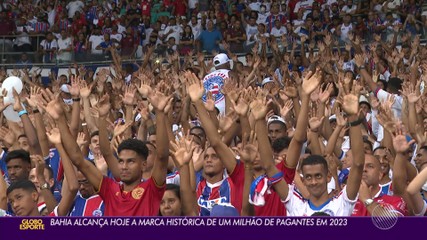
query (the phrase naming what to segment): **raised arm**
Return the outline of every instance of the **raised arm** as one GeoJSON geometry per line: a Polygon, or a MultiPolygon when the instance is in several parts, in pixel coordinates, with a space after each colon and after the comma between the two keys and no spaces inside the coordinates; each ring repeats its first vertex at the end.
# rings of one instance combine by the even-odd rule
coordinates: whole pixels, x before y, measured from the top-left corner
{"type": "Polygon", "coordinates": [[[41,155],[43,154],[37,137],[37,133],[31,121],[27,112],[24,108],[22,104],[19,96],[15,89],[13,89],[13,95],[15,102],[13,106],[14,111],[18,112],[20,116],[23,126],[25,135],[27,136],[29,142],[30,148],[30,152],[33,154],[37,155],[41,155]]]}
{"type": "Polygon", "coordinates": [[[419,215],[423,210],[425,206],[425,203],[420,192],[423,186],[427,180],[427,168],[424,168],[409,184],[406,190],[413,204],[413,208],[414,214],[419,215]]]}
{"type": "Polygon", "coordinates": [[[155,109],[156,117],[156,132],[157,142],[156,140],[157,148],[157,159],[155,160],[152,172],[152,176],[158,186],[162,186],[165,184],[169,157],[169,142],[167,133],[166,116],[164,110],[166,106],[173,99],[170,97],[168,97],[163,94],[164,93],[152,91],[148,96],[151,103],[155,109]]]}
{"type": "Polygon", "coordinates": [[[251,112],[255,120],[255,132],[259,143],[264,143],[259,145],[259,152],[261,159],[262,164],[264,167],[269,178],[273,178],[277,180],[274,185],[275,190],[279,195],[282,200],[284,200],[288,197],[289,188],[287,184],[283,179],[283,174],[277,169],[275,165],[273,156],[273,152],[269,143],[268,132],[267,125],[265,121],[265,117],[267,113],[267,102],[265,96],[259,91],[257,98],[250,104],[251,112]]]}
{"type": "Polygon", "coordinates": [[[64,179],[61,192],[62,198],[58,205],[57,210],[57,216],[67,216],[74,202],[75,197],[79,188],[79,185],[77,179],[75,170],[68,155],[65,150],[61,142],[61,138],[60,133],[58,128],[53,128],[48,135],[49,141],[54,144],[60,154],[63,167],[64,171],[64,179]]]}
{"type": "Polygon", "coordinates": [[[206,132],[207,137],[211,145],[214,149],[222,161],[226,168],[228,173],[232,173],[236,165],[236,161],[233,152],[229,149],[227,145],[223,143],[217,129],[214,125],[212,121],[210,120],[209,115],[201,99],[205,91],[201,82],[194,74],[188,72],[184,74],[187,78],[189,86],[187,86],[187,90],[190,97],[196,108],[199,115],[200,120],[206,132]]]}
{"type": "Polygon", "coordinates": [[[190,161],[192,161],[192,158],[195,147],[194,143],[189,136],[186,136],[174,142],[170,141],[171,150],[175,164],[179,171],[180,175],[180,188],[182,208],[182,212],[184,216],[197,216],[196,201],[197,203],[195,188],[192,188],[191,178],[190,174],[190,161]]]}
{"type": "Polygon", "coordinates": [[[84,157],[78,145],[72,136],[65,118],[64,111],[59,101],[59,96],[53,96],[53,94],[48,94],[44,96],[44,103],[48,106],[45,106],[46,111],[56,122],[61,133],[61,139],[65,150],[69,156],[73,164],[87,177],[89,181],[94,187],[96,192],[98,191],[103,177],[102,173],[92,164],[87,161],[84,157]]]}
{"type": "Polygon", "coordinates": [[[72,75],[71,80],[71,86],[68,86],[71,95],[73,100],[72,111],[70,127],[71,132],[74,139],[78,139],[77,138],[80,127],[80,91],[79,84],[81,80],[79,77],[73,77],[72,75]]]}
{"type": "MultiPolygon", "coordinates": [[[[46,168],[45,162],[42,156],[40,155],[31,155],[31,162],[35,162],[36,168],[36,175],[39,186],[42,186],[48,183],[48,181],[45,177],[44,174],[45,166],[46,168]]],[[[50,186],[47,188],[40,188],[40,194],[43,198],[45,202],[47,210],[49,213],[53,211],[57,204],[56,200],[51,191],[50,186]]]]}
{"type": "MultiPolygon", "coordinates": [[[[119,175],[118,161],[111,150],[110,143],[108,136],[107,123],[107,118],[110,112],[110,104],[108,95],[104,95],[98,103],[98,110],[99,116],[98,120],[99,132],[99,139],[100,151],[104,158],[111,172],[115,178],[119,178],[120,173],[119,175]]],[[[125,123],[128,124],[130,123],[125,123]]]]}
{"type": "Polygon", "coordinates": [[[301,107],[295,132],[294,137],[293,137],[289,146],[287,157],[285,162],[287,167],[292,168],[296,168],[300,155],[302,147],[307,138],[308,114],[310,95],[319,85],[322,78],[320,69],[317,69],[314,74],[307,74],[302,84],[301,97],[301,107]]]}
{"type": "Polygon", "coordinates": [[[360,187],[364,165],[365,156],[364,151],[362,134],[360,125],[361,121],[359,118],[359,107],[358,96],[359,92],[353,84],[353,91],[350,93],[346,93],[343,98],[341,104],[342,104],[342,108],[347,114],[350,127],[350,135],[351,149],[353,157],[353,164],[352,164],[347,183],[347,195],[348,199],[352,200],[356,199],[360,187]]]}

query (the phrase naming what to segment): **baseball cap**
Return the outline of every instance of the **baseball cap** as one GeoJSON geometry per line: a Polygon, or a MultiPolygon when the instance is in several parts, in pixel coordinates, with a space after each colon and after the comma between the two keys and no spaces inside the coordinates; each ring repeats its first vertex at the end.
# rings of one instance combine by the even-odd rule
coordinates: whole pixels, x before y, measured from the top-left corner
{"type": "Polygon", "coordinates": [[[267,122],[267,125],[269,125],[274,122],[279,122],[285,124],[286,124],[285,120],[280,116],[276,115],[274,115],[270,117],[267,122]]]}
{"type": "Polygon", "coordinates": [[[238,211],[235,207],[230,204],[221,203],[213,206],[210,212],[210,216],[215,217],[225,217],[236,216],[240,216],[239,212],[238,211]]]}
{"type": "Polygon", "coordinates": [[[262,85],[264,85],[268,83],[273,82],[273,79],[271,77],[267,77],[262,81],[262,85]]]}
{"type": "Polygon", "coordinates": [[[364,103],[368,105],[370,108],[371,106],[368,100],[364,95],[360,95],[359,100],[359,104],[364,103]]]}
{"type": "Polygon", "coordinates": [[[66,93],[70,93],[70,92],[67,85],[66,84],[62,84],[64,85],[61,85],[60,89],[61,91],[66,93]]]}
{"type": "Polygon", "coordinates": [[[222,53],[219,54],[218,54],[213,58],[213,62],[215,67],[222,65],[229,62],[230,60],[226,54],[222,53]]]}

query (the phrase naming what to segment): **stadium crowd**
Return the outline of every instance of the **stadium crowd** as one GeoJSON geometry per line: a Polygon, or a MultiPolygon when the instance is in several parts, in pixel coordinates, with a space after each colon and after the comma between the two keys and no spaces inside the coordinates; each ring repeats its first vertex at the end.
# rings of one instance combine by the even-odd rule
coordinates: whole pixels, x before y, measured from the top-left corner
{"type": "Polygon", "coordinates": [[[427,167],[427,90],[427,50],[420,40],[427,19],[420,9],[424,1],[334,1],[203,1],[90,1],[86,3],[79,1],[0,1],[2,35],[15,34],[16,38],[11,44],[19,53],[39,49],[44,63],[55,61],[71,62],[69,73],[57,76],[53,71],[44,82],[39,72],[28,70],[29,60],[9,73],[4,68],[0,69],[2,90],[0,138],[1,142],[0,215],[11,216],[322,216],[365,216],[387,214],[403,216],[426,215],[427,167]],[[95,55],[97,60],[107,56],[113,63],[95,74],[92,69],[77,63],[95,55]],[[34,45],[33,33],[46,33],[39,47],[34,45]],[[22,89],[16,80],[10,76],[19,77],[23,83],[22,89]],[[141,61],[124,64],[129,58],[141,61]],[[243,54],[245,61],[240,61],[237,54],[243,54]],[[210,60],[204,59],[207,54],[215,56],[210,60]]]}

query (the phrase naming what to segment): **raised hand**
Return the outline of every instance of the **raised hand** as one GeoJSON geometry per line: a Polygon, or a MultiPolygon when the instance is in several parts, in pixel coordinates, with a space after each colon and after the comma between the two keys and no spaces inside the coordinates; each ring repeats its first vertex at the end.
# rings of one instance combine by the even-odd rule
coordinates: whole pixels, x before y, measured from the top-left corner
{"type": "Polygon", "coordinates": [[[45,182],[46,180],[44,176],[45,162],[42,156],[40,155],[31,155],[30,157],[32,162],[35,164],[36,170],[36,174],[38,179],[43,179],[45,182]]]}
{"type": "Polygon", "coordinates": [[[46,134],[49,140],[52,144],[61,144],[61,136],[60,132],[58,128],[53,128],[48,132],[46,132],[46,134]]]}
{"type": "Polygon", "coordinates": [[[123,103],[126,105],[134,105],[135,99],[135,97],[136,89],[134,85],[130,84],[131,85],[126,86],[125,91],[125,93],[123,97],[123,103]]]}
{"type": "Polygon", "coordinates": [[[205,108],[210,112],[216,111],[215,110],[215,101],[211,92],[207,92],[206,97],[205,108]]]}
{"type": "Polygon", "coordinates": [[[27,103],[33,108],[37,108],[40,103],[40,98],[41,88],[34,86],[36,87],[30,87],[30,96],[26,98],[27,103]]]}
{"type": "Polygon", "coordinates": [[[83,98],[88,98],[92,90],[92,87],[94,86],[92,83],[89,87],[86,82],[87,81],[82,80],[81,82],[80,80],[79,86],[80,96],[83,98]]]}
{"type": "Polygon", "coordinates": [[[243,137],[242,146],[242,147],[237,149],[238,153],[239,153],[240,159],[244,161],[245,165],[252,166],[253,162],[256,158],[258,154],[258,144],[256,140],[256,136],[254,132],[252,131],[249,137],[249,140],[247,135],[243,137]]]}
{"type": "Polygon", "coordinates": [[[320,69],[318,68],[314,74],[310,74],[310,73],[305,76],[302,85],[302,93],[308,96],[318,87],[322,79],[322,73],[320,69]]]}
{"type": "Polygon", "coordinates": [[[115,124],[113,132],[113,138],[120,135],[128,129],[132,124],[132,122],[127,122],[124,124],[123,125],[124,120],[123,119],[119,119],[115,124]]]}
{"type": "Polygon", "coordinates": [[[61,104],[59,99],[59,95],[55,95],[48,89],[46,90],[42,90],[42,97],[41,99],[42,103],[41,108],[42,106],[43,110],[47,112],[54,120],[58,120],[60,117],[64,112],[64,110],[61,104]]]}
{"type": "Polygon", "coordinates": [[[172,97],[165,96],[162,92],[157,91],[153,91],[148,97],[150,102],[153,106],[155,108],[159,111],[164,111],[165,107],[167,106],[169,102],[173,100],[172,97]]]}
{"type": "Polygon", "coordinates": [[[267,113],[268,108],[267,107],[267,103],[266,99],[262,97],[258,97],[258,98],[252,101],[250,105],[251,113],[253,116],[255,120],[259,120],[264,119],[267,113]]]}
{"type": "Polygon", "coordinates": [[[16,139],[16,136],[14,132],[9,129],[5,127],[1,127],[0,130],[0,140],[7,144],[11,146],[15,143],[16,139]]]}
{"type": "Polygon", "coordinates": [[[234,111],[232,110],[231,110],[224,116],[220,116],[219,121],[219,133],[222,134],[226,132],[230,129],[232,125],[237,119],[237,117],[234,111]]]}
{"type": "Polygon", "coordinates": [[[76,77],[72,76],[71,79],[71,85],[67,85],[68,88],[73,98],[78,98],[80,95],[80,81],[83,81],[79,78],[81,77],[76,77]]]}
{"type": "Polygon", "coordinates": [[[232,101],[231,102],[233,106],[234,111],[240,116],[246,116],[249,110],[249,107],[250,95],[245,89],[241,94],[239,98],[236,103],[232,101]]]}
{"type": "Polygon", "coordinates": [[[192,136],[187,135],[184,137],[182,137],[174,142],[172,140],[170,143],[170,153],[172,153],[174,157],[175,163],[175,165],[179,168],[187,164],[192,160],[193,152],[195,148],[194,142],[192,140],[192,136]]]}
{"type": "Polygon", "coordinates": [[[363,66],[365,64],[365,60],[362,54],[356,54],[354,58],[354,60],[355,64],[359,67],[363,66]]]}
{"type": "Polygon", "coordinates": [[[202,83],[194,73],[189,72],[185,72],[184,75],[186,77],[187,81],[187,92],[190,97],[190,98],[192,101],[193,102],[200,100],[205,92],[205,90],[202,84],[202,83]]]}
{"type": "Polygon", "coordinates": [[[79,147],[86,145],[88,143],[86,139],[86,136],[84,132],[79,132],[77,136],[77,137],[76,141],[79,147]]]}
{"type": "Polygon", "coordinates": [[[138,77],[139,80],[140,78],[140,85],[138,89],[138,91],[142,96],[143,97],[147,98],[150,93],[152,92],[152,87],[151,89],[150,82],[151,82],[147,76],[143,74],[140,74],[138,77]]]}
{"type": "Polygon", "coordinates": [[[402,126],[401,122],[400,122],[396,124],[396,130],[393,134],[393,146],[396,152],[397,153],[406,154],[406,153],[410,148],[412,144],[416,142],[413,138],[410,142],[407,141],[406,136],[402,128],[402,126]]]}
{"type": "Polygon", "coordinates": [[[16,91],[14,87],[13,89],[13,93],[14,103],[13,107],[14,111],[18,111],[17,112],[24,110],[23,106],[22,106],[20,97],[18,93],[16,91]]]}
{"type": "Polygon", "coordinates": [[[291,100],[287,100],[284,104],[280,110],[280,113],[283,118],[285,118],[289,113],[291,109],[292,111],[293,105],[293,101],[291,100]]]}
{"type": "Polygon", "coordinates": [[[336,121],[338,126],[344,127],[346,126],[348,121],[347,120],[342,113],[339,108],[336,108],[335,111],[336,121]]]}
{"type": "Polygon", "coordinates": [[[419,95],[418,94],[414,85],[409,83],[408,86],[402,85],[402,90],[400,91],[402,95],[403,95],[407,98],[409,103],[415,103],[419,100],[421,96],[419,95]]]}
{"type": "Polygon", "coordinates": [[[325,103],[327,102],[329,98],[332,93],[333,89],[333,85],[332,83],[328,83],[324,89],[325,90],[320,89],[319,96],[319,98],[320,102],[325,103]]]}
{"type": "Polygon", "coordinates": [[[111,106],[110,101],[109,95],[107,94],[106,94],[98,101],[97,106],[99,117],[106,117],[110,111],[111,106]]]}
{"type": "Polygon", "coordinates": [[[316,130],[317,132],[322,123],[324,118],[324,116],[323,116],[320,118],[315,116],[315,117],[310,118],[308,123],[309,123],[310,128],[311,130],[316,132],[316,130]]]}

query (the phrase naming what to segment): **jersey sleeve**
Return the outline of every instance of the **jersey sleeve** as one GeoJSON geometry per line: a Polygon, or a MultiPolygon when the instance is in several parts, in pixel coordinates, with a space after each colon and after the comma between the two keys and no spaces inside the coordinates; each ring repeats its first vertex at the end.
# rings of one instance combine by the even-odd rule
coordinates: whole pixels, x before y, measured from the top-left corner
{"type": "Polygon", "coordinates": [[[297,210],[303,206],[301,206],[304,200],[302,195],[295,189],[295,185],[288,185],[289,187],[289,191],[286,199],[281,201],[285,204],[285,205],[287,212],[287,216],[298,216],[297,211],[297,210]]]}
{"type": "Polygon", "coordinates": [[[284,163],[284,161],[282,161],[275,166],[284,174],[284,178],[287,184],[291,184],[293,181],[295,177],[296,168],[291,168],[287,167],[284,163]]]}
{"type": "Polygon", "coordinates": [[[423,207],[420,213],[415,213],[414,215],[418,217],[419,216],[424,216],[426,213],[427,208],[427,204],[426,201],[423,200],[423,207]]]}
{"type": "Polygon", "coordinates": [[[148,181],[147,179],[147,188],[146,188],[150,195],[149,201],[152,203],[156,202],[160,202],[163,197],[166,186],[166,184],[163,184],[163,186],[158,186],[152,176],[148,181]]]}
{"type": "Polygon", "coordinates": [[[98,189],[98,193],[101,197],[101,198],[105,200],[109,199],[112,194],[113,190],[114,181],[106,176],[104,176],[101,181],[100,185],[98,189]]]}

